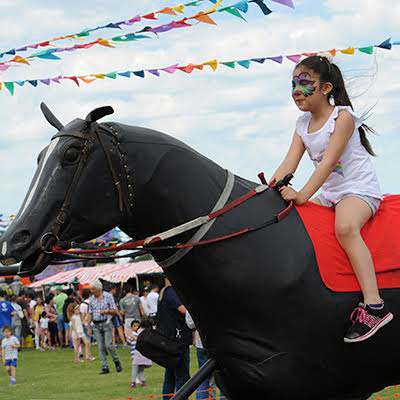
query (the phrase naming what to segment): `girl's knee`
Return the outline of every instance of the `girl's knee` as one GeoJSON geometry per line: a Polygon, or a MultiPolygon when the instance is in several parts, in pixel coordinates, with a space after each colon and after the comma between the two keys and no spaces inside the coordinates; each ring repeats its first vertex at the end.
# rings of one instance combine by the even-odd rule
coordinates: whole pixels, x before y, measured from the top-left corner
{"type": "Polygon", "coordinates": [[[339,241],[341,240],[345,240],[359,235],[360,231],[358,227],[350,222],[345,221],[343,222],[339,222],[337,221],[335,225],[335,231],[336,237],[339,241]]]}

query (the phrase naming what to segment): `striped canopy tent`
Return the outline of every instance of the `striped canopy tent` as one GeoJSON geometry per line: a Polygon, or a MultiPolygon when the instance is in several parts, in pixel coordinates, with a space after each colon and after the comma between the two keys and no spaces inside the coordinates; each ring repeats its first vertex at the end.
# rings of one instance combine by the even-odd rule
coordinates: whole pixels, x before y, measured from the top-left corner
{"type": "Polygon", "coordinates": [[[137,263],[117,264],[106,264],[94,267],[80,268],[74,270],[61,272],[45,279],[33,283],[28,287],[41,287],[45,285],[60,284],[71,283],[69,282],[77,281],[81,284],[90,284],[100,278],[107,281],[115,283],[123,283],[141,274],[156,273],[162,272],[162,270],[155,261],[142,261],[137,263]]]}

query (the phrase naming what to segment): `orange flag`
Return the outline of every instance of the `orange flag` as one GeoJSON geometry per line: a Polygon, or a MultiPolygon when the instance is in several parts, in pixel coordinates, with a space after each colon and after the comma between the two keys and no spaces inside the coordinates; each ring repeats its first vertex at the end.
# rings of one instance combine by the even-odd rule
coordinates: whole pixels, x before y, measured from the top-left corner
{"type": "Polygon", "coordinates": [[[88,84],[96,80],[95,78],[91,79],[86,76],[79,76],[79,80],[80,79],[86,83],[88,84]]]}
{"type": "Polygon", "coordinates": [[[175,11],[171,8],[167,8],[169,7],[165,8],[157,12],[158,13],[160,13],[172,15],[176,16],[177,15],[175,11]]]}
{"type": "Polygon", "coordinates": [[[192,17],[193,18],[201,22],[207,23],[210,24],[217,25],[213,19],[206,14],[202,13],[204,12],[199,12],[199,13],[192,17]]]}

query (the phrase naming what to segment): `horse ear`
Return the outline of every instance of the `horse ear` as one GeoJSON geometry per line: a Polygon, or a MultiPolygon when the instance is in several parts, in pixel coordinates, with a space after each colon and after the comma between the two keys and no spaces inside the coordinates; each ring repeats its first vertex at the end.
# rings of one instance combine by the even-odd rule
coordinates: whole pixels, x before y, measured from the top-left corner
{"type": "Polygon", "coordinates": [[[44,116],[49,123],[54,127],[59,130],[61,130],[63,127],[62,123],[60,122],[50,110],[44,102],[43,101],[40,105],[41,110],[44,116]]]}
{"type": "Polygon", "coordinates": [[[107,115],[113,114],[114,113],[114,109],[110,106],[104,106],[95,109],[88,114],[86,118],[86,122],[91,123],[96,121],[102,118],[107,115]]]}

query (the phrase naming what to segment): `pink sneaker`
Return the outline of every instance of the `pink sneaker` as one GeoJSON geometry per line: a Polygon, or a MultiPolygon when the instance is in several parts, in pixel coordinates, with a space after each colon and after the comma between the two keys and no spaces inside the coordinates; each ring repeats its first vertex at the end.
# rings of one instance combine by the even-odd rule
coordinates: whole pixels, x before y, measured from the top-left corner
{"type": "Polygon", "coordinates": [[[130,387],[132,388],[130,389],[135,389],[136,388],[136,384],[134,381],[133,383],[131,383],[130,387]]]}
{"type": "Polygon", "coordinates": [[[146,385],[145,381],[143,381],[140,383],[141,387],[147,386],[146,385]]]}

